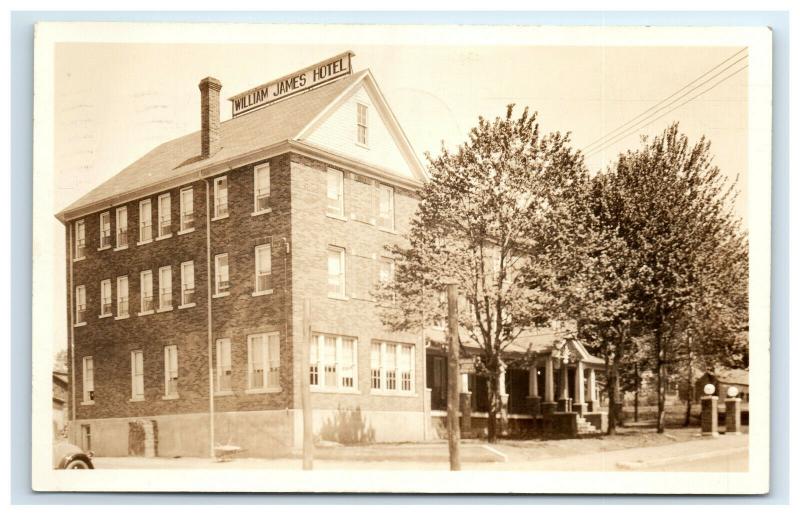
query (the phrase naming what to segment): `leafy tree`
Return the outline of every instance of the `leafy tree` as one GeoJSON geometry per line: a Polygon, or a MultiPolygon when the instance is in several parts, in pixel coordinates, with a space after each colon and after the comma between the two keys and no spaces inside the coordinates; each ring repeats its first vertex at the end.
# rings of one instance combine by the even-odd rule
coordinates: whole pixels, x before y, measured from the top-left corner
{"type": "Polygon", "coordinates": [[[732,203],[736,195],[732,186],[712,162],[710,142],[703,137],[694,144],[673,125],[647,143],[644,138],[639,149],[620,154],[615,164],[606,173],[611,195],[622,204],[616,235],[624,240],[636,266],[635,281],[632,292],[637,319],[652,337],[658,396],[658,432],[663,432],[665,396],[668,368],[674,362],[679,349],[683,321],[702,319],[702,328],[711,327],[714,320],[729,316],[720,327],[727,330],[746,316],[746,301],[747,243],[739,221],[733,214],[732,203]],[[698,309],[706,310],[705,314],[698,313],[698,309]]]}
{"type": "Polygon", "coordinates": [[[392,246],[389,250],[395,261],[395,277],[376,290],[381,318],[388,327],[397,330],[415,330],[445,319],[444,282],[457,283],[463,304],[459,310],[460,335],[466,336],[481,349],[480,371],[487,377],[490,402],[488,426],[488,441],[495,442],[498,434],[497,419],[500,412],[500,376],[507,348],[527,329],[548,324],[553,300],[542,282],[548,278],[536,266],[547,266],[537,261],[547,253],[546,221],[553,208],[587,176],[581,156],[569,147],[569,136],[558,133],[541,134],[536,115],[525,109],[519,117],[513,116],[513,105],[509,105],[505,116],[490,121],[481,117],[467,140],[453,153],[443,148],[438,157],[428,157],[431,180],[420,190],[418,209],[411,222],[406,244],[392,246]]]}

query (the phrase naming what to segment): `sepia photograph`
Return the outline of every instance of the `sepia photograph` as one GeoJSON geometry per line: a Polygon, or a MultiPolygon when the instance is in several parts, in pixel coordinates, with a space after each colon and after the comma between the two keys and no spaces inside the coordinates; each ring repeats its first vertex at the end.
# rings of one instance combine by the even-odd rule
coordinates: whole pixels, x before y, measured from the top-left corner
{"type": "Polygon", "coordinates": [[[218,24],[83,23],[40,23],[36,26],[34,91],[33,488],[66,491],[200,491],[622,493],[764,493],[769,491],[771,36],[769,28],[543,27],[218,24]]]}

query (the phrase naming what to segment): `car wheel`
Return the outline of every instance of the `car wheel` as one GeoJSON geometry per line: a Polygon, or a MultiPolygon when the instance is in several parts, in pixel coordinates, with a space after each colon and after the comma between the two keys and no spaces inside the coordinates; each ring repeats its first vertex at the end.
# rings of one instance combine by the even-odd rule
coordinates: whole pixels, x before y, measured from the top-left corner
{"type": "Polygon", "coordinates": [[[65,469],[72,470],[85,470],[89,469],[88,464],[82,460],[78,459],[73,461],[66,465],[65,469]]]}

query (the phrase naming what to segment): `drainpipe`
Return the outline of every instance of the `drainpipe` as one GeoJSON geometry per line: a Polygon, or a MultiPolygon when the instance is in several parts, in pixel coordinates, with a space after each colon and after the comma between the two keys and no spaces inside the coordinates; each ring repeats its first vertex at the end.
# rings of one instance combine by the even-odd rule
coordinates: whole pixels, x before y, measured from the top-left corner
{"type": "Polygon", "coordinates": [[[207,345],[209,387],[209,444],[210,456],[213,460],[215,456],[215,422],[214,415],[215,411],[214,396],[214,377],[213,354],[212,299],[212,292],[211,244],[210,231],[211,222],[210,213],[210,185],[207,177],[205,183],[206,215],[206,232],[207,290],[207,328],[208,334],[207,345]]]}
{"type": "Polygon", "coordinates": [[[74,255],[73,232],[73,226],[67,221],[68,249],[69,281],[68,285],[69,301],[69,308],[67,316],[69,323],[69,337],[70,341],[69,345],[70,353],[70,376],[69,380],[71,389],[71,406],[70,415],[72,420],[69,430],[69,436],[72,443],[77,442],[75,430],[76,426],[76,391],[75,352],[74,329],[74,287],[73,273],[74,255]]]}

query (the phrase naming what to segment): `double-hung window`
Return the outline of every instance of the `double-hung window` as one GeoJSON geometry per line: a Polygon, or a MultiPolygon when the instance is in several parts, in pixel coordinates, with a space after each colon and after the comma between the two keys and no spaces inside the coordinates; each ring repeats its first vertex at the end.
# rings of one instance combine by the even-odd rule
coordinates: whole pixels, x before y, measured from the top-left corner
{"type": "Polygon", "coordinates": [[[226,175],[215,179],[214,180],[214,218],[222,218],[228,216],[228,184],[226,175]]]}
{"type": "Polygon", "coordinates": [[[86,257],[86,251],[85,224],[86,223],[82,220],[76,222],[74,226],[75,238],[75,249],[74,260],[80,260],[86,257]]]}
{"type": "Polygon", "coordinates": [[[376,341],[371,345],[371,389],[392,392],[409,393],[414,391],[414,345],[376,341]]]}
{"type": "Polygon", "coordinates": [[[318,389],[351,391],[357,389],[357,344],[354,338],[333,335],[313,334],[310,349],[309,377],[311,386],[318,389]]]}
{"type": "Polygon", "coordinates": [[[153,289],[153,279],[151,270],[140,272],[140,314],[149,313],[154,312],[153,289]]]}
{"type": "Polygon", "coordinates": [[[93,357],[89,356],[90,357],[84,357],[82,363],[83,397],[83,404],[90,404],[94,402],[94,370],[93,357]]]}
{"type": "Polygon", "coordinates": [[[280,360],[279,337],[278,333],[248,335],[248,391],[257,391],[276,390],[280,389],[280,360]]]}
{"type": "Polygon", "coordinates": [[[195,290],[194,269],[194,265],[193,261],[186,261],[181,264],[181,306],[190,306],[195,304],[195,290]]]}
{"type": "Polygon", "coordinates": [[[255,294],[263,294],[268,292],[271,288],[271,244],[264,244],[255,247],[255,294]]]}
{"type": "Polygon", "coordinates": [[[228,392],[232,390],[232,374],[231,351],[231,344],[229,338],[221,338],[216,340],[216,392],[228,392]]]}
{"type": "Polygon", "coordinates": [[[362,145],[366,146],[368,143],[368,106],[363,104],[359,103],[357,105],[357,142],[362,145]]]}
{"type": "Polygon", "coordinates": [[[328,215],[339,217],[344,217],[343,172],[332,168],[328,168],[326,176],[326,194],[327,206],[326,210],[328,215]]]}
{"type": "Polygon", "coordinates": [[[180,232],[188,232],[194,229],[193,191],[193,187],[185,187],[180,192],[180,232]]]}
{"type": "Polygon", "coordinates": [[[339,247],[329,246],[327,253],[328,281],[328,297],[341,298],[345,297],[345,287],[346,282],[345,275],[345,250],[339,247]]]}
{"type": "Polygon", "coordinates": [[[81,325],[85,324],[86,318],[86,291],[85,286],[81,285],[75,288],[75,325],[81,325]]]}
{"type": "Polygon", "coordinates": [[[128,232],[127,211],[127,207],[120,207],[116,209],[116,248],[120,249],[128,247],[128,232]]]}
{"type": "Polygon", "coordinates": [[[139,202],[139,243],[143,244],[151,241],[153,236],[152,233],[152,216],[151,201],[148,199],[139,202]]]}
{"type": "Polygon", "coordinates": [[[177,346],[173,345],[169,345],[164,347],[164,363],[165,385],[165,398],[174,398],[178,396],[178,353],[177,346]]]}
{"type": "Polygon", "coordinates": [[[165,238],[171,236],[171,198],[169,193],[159,195],[158,200],[158,238],[165,238]]]}
{"type": "MultiPolygon", "coordinates": [[[[379,263],[378,279],[379,286],[384,287],[394,281],[394,260],[387,258],[380,258],[379,263]]],[[[394,302],[395,295],[392,293],[392,302],[394,302]]]]}
{"type": "Polygon", "coordinates": [[[230,287],[228,255],[227,253],[215,255],[215,294],[220,296],[228,293],[230,287]]]}
{"type": "Polygon", "coordinates": [[[129,305],[128,276],[121,276],[117,278],[117,318],[124,318],[129,316],[129,305]]]}
{"type": "Polygon", "coordinates": [[[112,315],[112,285],[110,279],[106,279],[101,281],[101,310],[100,317],[106,317],[112,315]]]}
{"type": "Polygon", "coordinates": [[[267,163],[256,166],[254,170],[254,213],[258,213],[263,212],[269,209],[270,187],[270,165],[267,163]]]}
{"type": "Polygon", "coordinates": [[[395,225],[394,210],[394,189],[388,185],[379,184],[378,187],[379,196],[378,213],[378,227],[388,230],[394,230],[395,225]]]}
{"type": "Polygon", "coordinates": [[[139,350],[131,351],[131,401],[139,401],[144,400],[144,376],[143,351],[139,350]]]}
{"type": "Polygon", "coordinates": [[[159,311],[172,309],[172,271],[171,266],[166,266],[159,268],[159,311]]]}
{"type": "Polygon", "coordinates": [[[100,245],[99,249],[105,249],[111,247],[111,227],[110,212],[107,211],[100,214],[100,245]]]}

